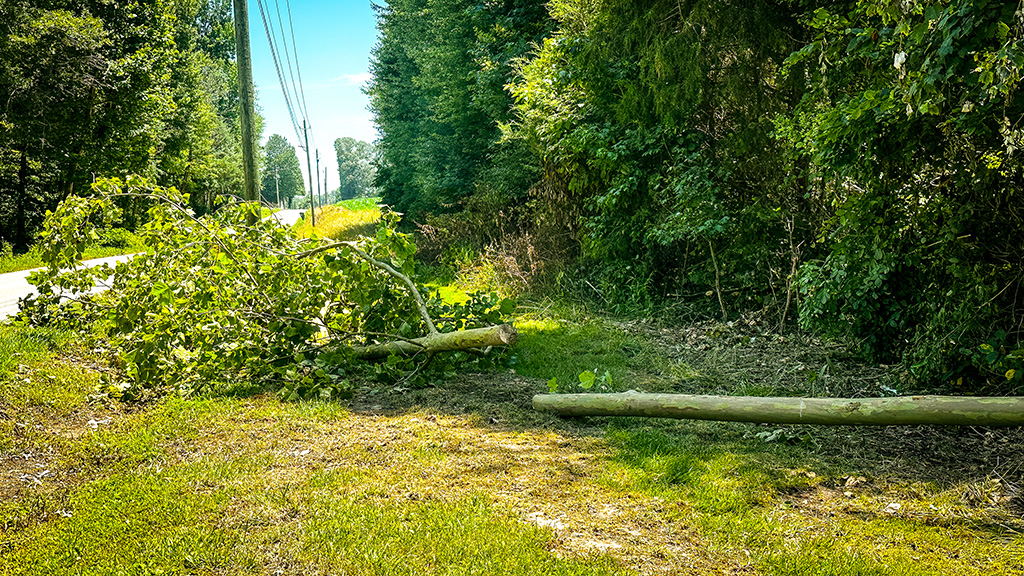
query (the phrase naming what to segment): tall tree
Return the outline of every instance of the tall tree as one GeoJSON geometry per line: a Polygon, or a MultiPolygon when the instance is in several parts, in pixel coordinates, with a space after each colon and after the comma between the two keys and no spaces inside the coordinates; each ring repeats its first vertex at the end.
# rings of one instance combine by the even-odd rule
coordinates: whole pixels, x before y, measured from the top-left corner
{"type": "MultiPolygon", "coordinates": [[[[94,176],[138,173],[190,193],[193,206],[202,211],[214,206],[216,194],[234,192],[237,185],[233,167],[237,144],[236,93],[229,86],[233,82],[232,41],[224,32],[230,25],[230,4],[220,0],[141,0],[137,2],[0,0],[0,241],[14,242],[20,250],[26,248],[44,212],[69,194],[85,191],[94,176]]],[[[145,214],[145,207],[141,200],[123,199],[129,225],[145,214]]]]}
{"type": "Polygon", "coordinates": [[[17,249],[25,249],[29,242],[29,222],[38,220],[43,212],[72,191],[84,157],[93,152],[86,144],[102,111],[97,110],[102,95],[111,88],[107,70],[112,61],[107,53],[113,42],[109,33],[97,18],[64,10],[40,10],[21,4],[5,3],[0,52],[0,144],[5,161],[0,168],[0,202],[8,206],[5,239],[13,242],[17,249]]]}
{"type": "Polygon", "coordinates": [[[522,177],[530,158],[501,152],[507,148],[519,149],[521,144],[502,142],[500,125],[511,118],[511,100],[504,87],[513,76],[512,61],[529,53],[532,43],[543,37],[551,24],[541,0],[509,0],[481,3],[465,0],[397,0],[377,8],[381,42],[374,50],[371,67],[374,77],[367,91],[382,136],[377,145],[380,154],[376,182],[385,201],[415,218],[428,212],[454,211],[480,187],[522,192],[528,184],[522,177]],[[502,170],[495,165],[500,159],[508,159],[502,170]]]}
{"type": "Polygon", "coordinates": [[[283,136],[274,133],[268,140],[264,148],[266,163],[265,169],[263,173],[261,195],[264,202],[271,204],[277,204],[278,198],[290,208],[294,197],[304,195],[303,179],[295,149],[283,136]]]}
{"type": "Polygon", "coordinates": [[[604,297],[618,305],[638,305],[665,291],[695,292],[712,288],[721,295],[723,277],[731,279],[727,288],[760,290],[788,256],[774,253],[785,236],[785,208],[804,194],[786,178],[791,171],[787,147],[774,139],[772,119],[798,100],[801,87],[780,83],[776,75],[791,52],[799,48],[802,31],[797,15],[787,2],[711,0],[707,2],[604,0],[556,0],[550,5],[560,27],[521,68],[521,76],[513,86],[517,119],[510,130],[539,156],[545,180],[534,188],[551,215],[576,232],[604,297]]]}
{"type": "Polygon", "coordinates": [[[375,153],[372,144],[349,137],[344,137],[334,140],[339,174],[338,200],[343,200],[374,195],[373,181],[375,176],[374,157],[375,153]]]}

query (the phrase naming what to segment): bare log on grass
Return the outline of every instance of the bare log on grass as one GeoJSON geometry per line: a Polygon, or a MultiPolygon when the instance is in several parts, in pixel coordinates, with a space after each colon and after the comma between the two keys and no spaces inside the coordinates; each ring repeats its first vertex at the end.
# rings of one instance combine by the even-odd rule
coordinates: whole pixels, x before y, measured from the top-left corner
{"type": "Polygon", "coordinates": [[[404,356],[412,356],[418,354],[432,354],[438,352],[484,348],[492,346],[508,346],[514,344],[518,337],[517,331],[509,324],[444,333],[436,332],[423,337],[409,340],[401,340],[363,347],[353,347],[356,356],[363,359],[370,359],[386,357],[392,354],[404,356]]]}
{"type": "Polygon", "coordinates": [[[881,398],[823,398],[745,397],[669,394],[649,394],[629,392],[612,394],[546,394],[533,396],[533,407],[537,410],[550,412],[563,416],[630,416],[788,424],[847,425],[943,425],[1024,426],[1024,397],[984,397],[916,396],[881,398]]]}

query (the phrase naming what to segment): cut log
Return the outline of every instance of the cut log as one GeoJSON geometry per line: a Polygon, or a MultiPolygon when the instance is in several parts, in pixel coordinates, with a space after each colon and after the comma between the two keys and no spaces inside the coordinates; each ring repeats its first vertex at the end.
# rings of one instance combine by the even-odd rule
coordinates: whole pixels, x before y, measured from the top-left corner
{"type": "Polygon", "coordinates": [[[511,325],[503,324],[495,326],[444,333],[435,333],[419,338],[362,347],[354,347],[356,356],[363,359],[383,358],[393,354],[407,356],[440,352],[484,348],[491,346],[508,346],[514,344],[518,337],[518,333],[511,325]]]}
{"type": "Polygon", "coordinates": [[[791,424],[846,425],[945,425],[1024,426],[1024,397],[983,397],[917,396],[878,398],[811,398],[722,396],[667,394],[651,394],[629,392],[610,394],[545,394],[533,396],[533,407],[537,410],[551,412],[564,416],[628,416],[791,424]]]}

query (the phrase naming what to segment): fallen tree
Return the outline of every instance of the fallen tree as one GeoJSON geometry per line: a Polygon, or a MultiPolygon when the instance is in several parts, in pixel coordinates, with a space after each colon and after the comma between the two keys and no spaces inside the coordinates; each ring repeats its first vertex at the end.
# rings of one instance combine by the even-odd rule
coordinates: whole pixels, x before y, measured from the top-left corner
{"type": "Polygon", "coordinates": [[[198,218],[188,207],[187,198],[172,188],[160,188],[135,177],[96,181],[92,197],[69,197],[46,219],[39,246],[48,267],[31,274],[39,295],[22,303],[21,321],[36,324],[55,324],[102,336],[119,372],[110,377],[109,393],[137,398],[172,392],[181,394],[218,393],[254,386],[271,388],[284,398],[328,398],[351,391],[353,373],[369,374],[383,382],[406,382],[445,374],[463,364],[489,365],[498,355],[480,350],[514,343],[516,331],[501,321],[516,305],[493,295],[471,294],[467,302],[449,303],[437,297],[424,298],[415,284],[414,246],[411,237],[396,231],[397,215],[385,211],[375,235],[342,242],[300,238],[271,220],[246,223],[259,206],[227,202],[217,211],[198,218]],[[85,246],[98,237],[98,226],[119,221],[119,201],[148,206],[148,221],[138,233],[145,250],[115,269],[105,266],[77,269],[85,246]],[[88,294],[98,281],[111,281],[110,291],[98,296],[88,294]],[[361,362],[386,357],[387,362],[361,362]]]}
{"type": "Polygon", "coordinates": [[[407,340],[400,340],[362,347],[353,347],[356,357],[363,359],[383,358],[392,355],[412,356],[418,354],[431,354],[439,352],[485,348],[497,346],[509,346],[515,343],[518,337],[516,330],[509,323],[500,325],[450,332],[436,332],[424,337],[407,340]]]}
{"type": "Polygon", "coordinates": [[[611,394],[545,394],[533,396],[533,406],[536,410],[554,413],[563,416],[611,416],[648,417],[790,424],[847,425],[945,425],[1024,426],[1024,397],[982,397],[914,396],[882,398],[823,398],[745,397],[669,394],[651,394],[628,392],[611,394]]]}

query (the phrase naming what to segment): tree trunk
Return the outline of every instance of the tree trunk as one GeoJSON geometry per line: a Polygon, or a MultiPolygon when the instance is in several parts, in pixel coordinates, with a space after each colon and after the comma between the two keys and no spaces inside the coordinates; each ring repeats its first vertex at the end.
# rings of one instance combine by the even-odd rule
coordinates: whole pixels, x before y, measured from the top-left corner
{"type": "Polygon", "coordinates": [[[549,394],[533,396],[533,406],[536,410],[552,412],[564,416],[630,416],[791,424],[850,425],[945,425],[1024,426],[1024,397],[978,397],[918,396],[883,398],[815,398],[710,396],[671,394],[647,394],[629,392],[613,394],[549,394]]]}
{"type": "Polygon", "coordinates": [[[27,155],[27,144],[21,148],[18,176],[18,182],[15,217],[15,232],[14,247],[17,252],[24,252],[28,250],[29,243],[26,230],[26,222],[27,218],[26,213],[28,168],[27,155]]]}
{"type": "Polygon", "coordinates": [[[382,358],[394,354],[404,356],[411,356],[422,353],[462,350],[492,346],[506,346],[514,344],[518,337],[516,330],[509,324],[445,333],[437,333],[406,341],[397,341],[364,347],[354,347],[357,357],[364,359],[382,358]]]}

